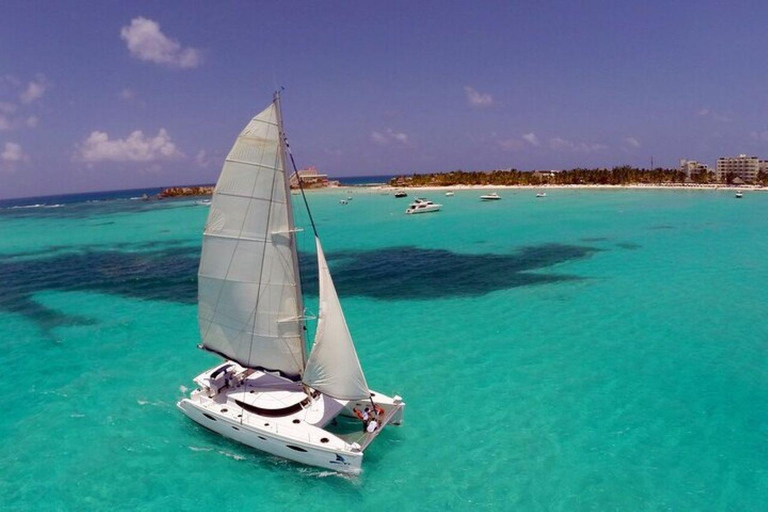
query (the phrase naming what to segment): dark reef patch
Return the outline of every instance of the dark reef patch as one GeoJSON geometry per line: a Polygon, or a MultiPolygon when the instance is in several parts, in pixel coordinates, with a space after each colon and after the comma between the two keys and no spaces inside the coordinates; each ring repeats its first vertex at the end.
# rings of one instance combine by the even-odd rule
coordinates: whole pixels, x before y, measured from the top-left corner
{"type": "MultiPolygon", "coordinates": [[[[578,280],[578,276],[535,272],[593,255],[601,249],[554,243],[522,248],[513,254],[463,254],[440,249],[426,249],[411,247],[397,247],[363,251],[338,251],[327,255],[340,296],[364,296],[386,300],[408,299],[425,300],[444,297],[477,296],[503,289],[578,280]]],[[[144,252],[111,251],[94,248],[75,253],[65,253],[21,261],[12,257],[0,257],[0,309],[25,315],[47,329],[61,325],[90,323],[88,318],[70,316],[47,308],[33,300],[34,293],[50,290],[73,291],[92,291],[142,299],[192,304],[196,303],[199,247],[166,247],[144,252]]],[[[317,295],[316,262],[313,254],[301,253],[300,258],[305,293],[317,295]]]]}
{"type": "MultiPolygon", "coordinates": [[[[571,275],[538,274],[533,271],[547,269],[560,264],[588,257],[601,250],[591,247],[556,244],[544,244],[539,246],[525,247],[513,254],[466,254],[437,249],[426,249],[411,247],[398,247],[367,251],[338,251],[328,256],[336,287],[341,296],[357,295],[387,300],[407,299],[426,300],[446,297],[477,296],[503,289],[576,280],[581,278],[571,275]]],[[[303,283],[306,293],[317,294],[317,289],[314,279],[303,283]]],[[[304,276],[313,275],[316,270],[310,268],[307,258],[303,258],[302,272],[304,276]]]]}
{"type": "Polygon", "coordinates": [[[629,242],[624,242],[626,243],[616,243],[615,246],[623,249],[632,250],[636,250],[641,248],[642,246],[638,244],[629,242]]]}
{"type": "Polygon", "coordinates": [[[605,237],[584,237],[586,238],[582,238],[579,240],[586,242],[605,242],[609,241],[609,238],[605,237]]]}

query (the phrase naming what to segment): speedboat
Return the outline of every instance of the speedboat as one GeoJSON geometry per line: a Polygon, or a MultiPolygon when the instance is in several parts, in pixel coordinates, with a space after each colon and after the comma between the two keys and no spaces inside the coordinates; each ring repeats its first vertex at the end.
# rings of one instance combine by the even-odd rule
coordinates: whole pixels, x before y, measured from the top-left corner
{"type": "Polygon", "coordinates": [[[347,205],[348,204],[348,200],[344,199],[340,199],[342,200],[339,200],[339,204],[343,205],[347,205]]]}
{"type": "Polygon", "coordinates": [[[399,191],[395,193],[394,197],[397,198],[407,197],[408,194],[405,192],[403,191],[399,191]]]}
{"type": "Polygon", "coordinates": [[[735,197],[737,198],[741,198],[743,197],[743,193],[739,191],[740,192],[736,192],[735,197]]]}
{"type": "Polygon", "coordinates": [[[450,197],[454,196],[454,192],[450,191],[445,193],[445,196],[450,197]]]}
{"type": "Polygon", "coordinates": [[[501,198],[497,193],[493,192],[494,193],[487,194],[480,196],[480,199],[485,201],[496,200],[500,200],[501,198]]]}
{"type": "Polygon", "coordinates": [[[541,193],[537,193],[536,196],[537,198],[541,198],[546,197],[546,193],[542,193],[544,192],[541,193]]]}
{"type": "Polygon", "coordinates": [[[406,209],[405,213],[408,214],[425,213],[438,211],[442,208],[442,204],[437,204],[424,198],[417,198],[413,203],[409,205],[408,209],[406,209]]]}

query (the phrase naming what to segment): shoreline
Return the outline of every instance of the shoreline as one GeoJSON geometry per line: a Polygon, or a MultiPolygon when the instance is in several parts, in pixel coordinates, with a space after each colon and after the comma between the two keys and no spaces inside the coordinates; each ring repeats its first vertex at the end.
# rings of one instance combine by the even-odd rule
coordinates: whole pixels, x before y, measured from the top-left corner
{"type": "Polygon", "coordinates": [[[768,191],[768,187],[753,185],[736,185],[738,186],[719,184],[675,184],[630,184],[620,185],[598,184],[578,184],[558,185],[554,184],[532,185],[457,185],[447,186],[437,185],[415,186],[403,186],[381,185],[366,187],[365,188],[378,191],[414,190],[435,191],[483,190],[498,189],[602,189],[610,190],[627,189],[655,189],[678,190],[702,190],[749,191],[768,191]]]}

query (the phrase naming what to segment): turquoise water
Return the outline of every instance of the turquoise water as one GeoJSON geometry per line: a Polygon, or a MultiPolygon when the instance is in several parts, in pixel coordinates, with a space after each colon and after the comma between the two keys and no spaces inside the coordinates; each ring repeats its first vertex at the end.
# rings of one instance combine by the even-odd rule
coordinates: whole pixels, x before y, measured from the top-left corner
{"type": "MultiPolygon", "coordinates": [[[[596,510],[763,510],[768,502],[768,264],[768,195],[750,192],[739,202],[727,191],[617,191],[549,190],[546,199],[536,199],[532,190],[502,190],[503,201],[481,204],[478,192],[425,193],[446,205],[440,214],[405,216],[406,199],[356,191],[348,206],[337,204],[347,190],[312,192],[309,198],[369,384],[383,392],[401,394],[408,403],[405,426],[386,430],[366,452],[363,475],[355,480],[265,455],[212,434],[186,419],[174,405],[194,376],[218,360],[196,348],[195,272],[206,208],[191,201],[149,202],[124,200],[67,204],[60,208],[0,209],[0,341],[4,388],[0,402],[0,507],[11,510],[227,510],[596,510]]],[[[313,245],[306,230],[299,241],[306,251],[313,245]]]]}

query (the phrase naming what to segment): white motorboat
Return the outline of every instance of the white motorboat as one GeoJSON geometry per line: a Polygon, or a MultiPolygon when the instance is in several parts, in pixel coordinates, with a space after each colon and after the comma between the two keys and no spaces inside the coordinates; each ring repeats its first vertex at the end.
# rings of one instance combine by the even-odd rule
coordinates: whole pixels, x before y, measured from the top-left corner
{"type": "Polygon", "coordinates": [[[340,199],[342,200],[339,200],[339,204],[343,205],[347,205],[348,204],[348,200],[344,199],[340,199]]]}
{"type": "Polygon", "coordinates": [[[739,191],[740,192],[736,192],[735,197],[740,199],[741,198],[743,197],[743,193],[739,191]]]}
{"type": "Polygon", "coordinates": [[[433,202],[424,198],[417,198],[405,211],[406,214],[413,214],[422,213],[435,212],[439,211],[442,207],[442,205],[433,202]]]}
{"type": "Polygon", "coordinates": [[[319,311],[313,347],[308,352],[305,325],[311,319],[304,310],[297,250],[296,229],[285,168],[287,146],[282,124],[279,95],[242,130],[226,159],[213,196],[205,229],[198,278],[198,319],[202,348],[225,360],[194,378],[197,388],[176,404],[191,419],[210,430],[254,448],[301,463],[348,473],[360,473],[365,448],[389,425],[402,423],[405,404],[399,396],[390,397],[369,389],[311,216],[318,261],[319,311]]]}
{"type": "Polygon", "coordinates": [[[485,201],[500,200],[501,198],[497,193],[493,192],[494,193],[491,193],[480,196],[480,199],[485,201]]]}
{"type": "Polygon", "coordinates": [[[199,200],[195,202],[195,204],[203,206],[210,206],[211,204],[211,200],[204,199],[206,200],[199,200]]]}
{"type": "Polygon", "coordinates": [[[406,197],[409,195],[405,192],[403,191],[399,191],[394,194],[395,199],[396,198],[401,198],[406,197]]]}
{"type": "Polygon", "coordinates": [[[541,193],[537,193],[536,196],[538,198],[542,198],[546,197],[547,194],[543,192],[541,193]]]}
{"type": "Polygon", "coordinates": [[[454,196],[455,195],[453,191],[450,191],[445,193],[445,196],[450,197],[454,196]]]}

